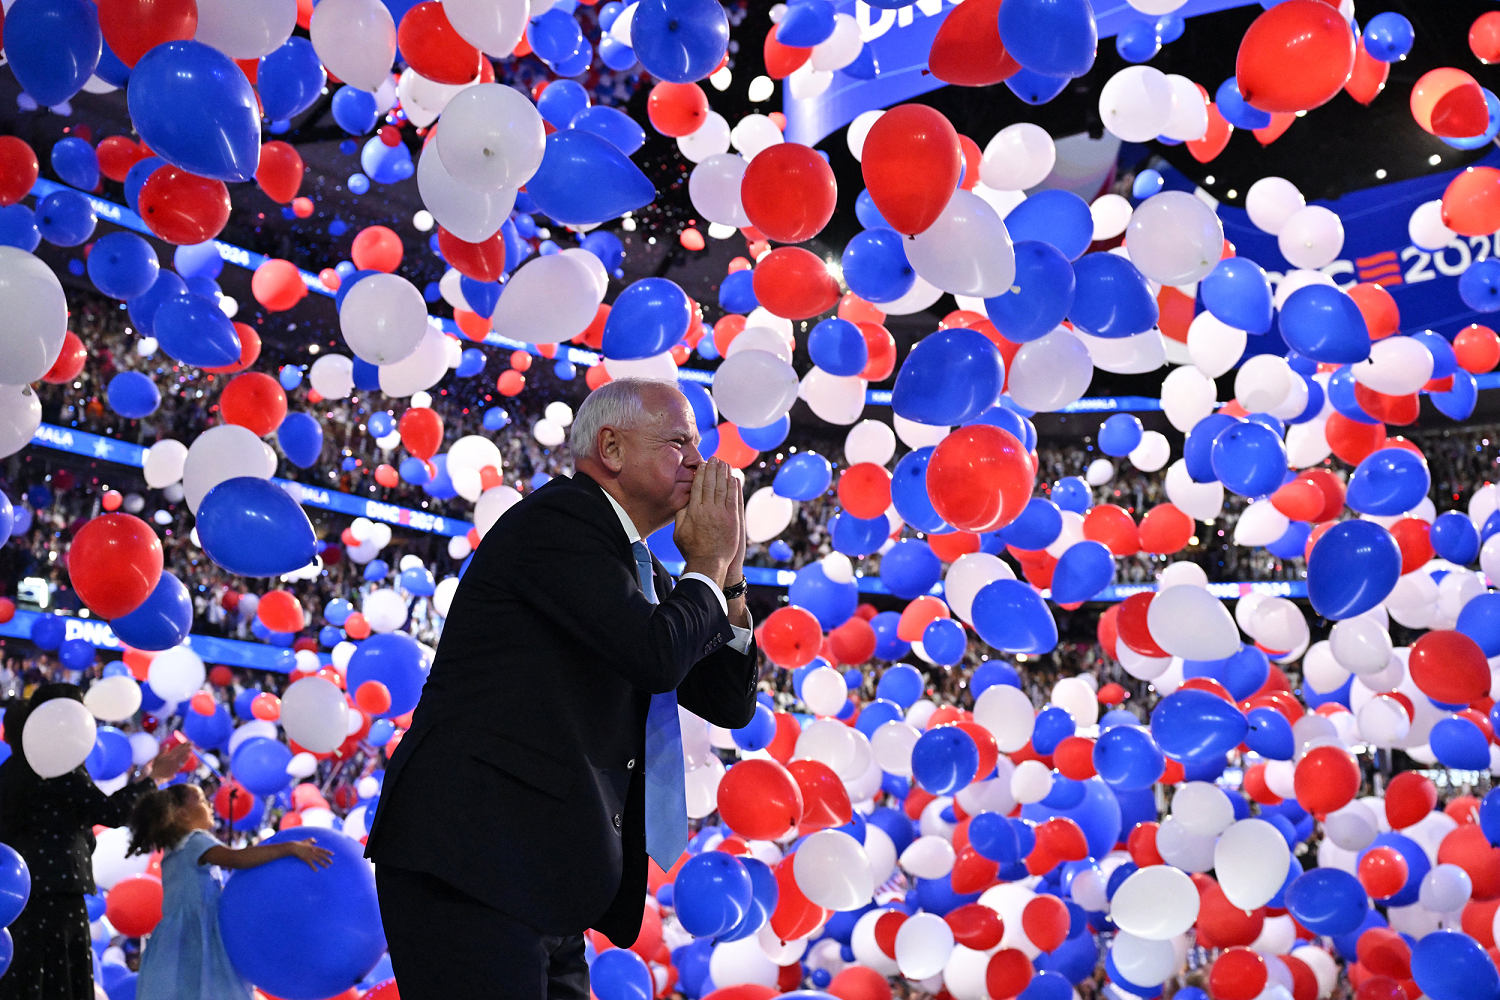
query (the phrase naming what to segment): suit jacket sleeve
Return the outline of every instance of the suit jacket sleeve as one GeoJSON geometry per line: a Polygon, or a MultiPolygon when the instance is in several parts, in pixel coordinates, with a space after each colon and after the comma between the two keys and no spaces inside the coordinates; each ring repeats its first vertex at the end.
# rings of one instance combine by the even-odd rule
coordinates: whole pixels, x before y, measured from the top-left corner
{"type": "Polygon", "coordinates": [[[758,649],[752,640],[745,653],[740,653],[726,645],[702,660],[691,670],[678,689],[679,704],[714,725],[729,729],[743,728],[754,718],[758,675],[758,649]]]}

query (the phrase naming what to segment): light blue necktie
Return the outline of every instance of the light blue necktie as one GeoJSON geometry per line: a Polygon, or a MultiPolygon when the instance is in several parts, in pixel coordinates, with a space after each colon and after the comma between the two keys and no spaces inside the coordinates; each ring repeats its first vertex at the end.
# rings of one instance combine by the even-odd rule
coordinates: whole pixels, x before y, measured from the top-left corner
{"type": "MultiPolygon", "coordinates": [[[[652,695],[646,725],[645,756],[645,820],[647,852],[663,870],[669,870],[686,848],[688,842],[685,791],[685,773],[677,699],[675,690],[652,695]]],[[[649,552],[643,541],[635,541],[632,545],[640,584],[645,597],[654,604],[658,602],[649,552]]]]}

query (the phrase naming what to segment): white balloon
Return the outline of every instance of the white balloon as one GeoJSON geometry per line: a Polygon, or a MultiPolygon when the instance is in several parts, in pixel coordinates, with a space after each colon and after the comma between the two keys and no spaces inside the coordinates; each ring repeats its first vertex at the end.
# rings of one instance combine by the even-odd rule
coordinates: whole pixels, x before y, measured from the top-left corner
{"type": "Polygon", "coordinates": [[[837,13],[832,34],[813,47],[810,63],[815,70],[832,71],[842,69],[858,58],[863,46],[858,23],[854,17],[845,13],[837,13]]]}
{"type": "Polygon", "coordinates": [[[866,381],[858,376],[835,376],[815,367],[804,376],[800,384],[799,395],[808,405],[814,414],[826,422],[838,425],[851,425],[859,419],[865,407],[866,381]]]}
{"type": "Polygon", "coordinates": [[[1219,834],[1235,821],[1233,808],[1223,791],[1208,782],[1192,781],[1184,784],[1173,794],[1171,812],[1173,818],[1191,833],[1212,837],[1219,834]]]}
{"type": "Polygon", "coordinates": [[[129,826],[102,829],[97,835],[91,859],[94,878],[99,888],[108,891],[121,881],[129,877],[146,873],[151,863],[151,856],[145,853],[132,855],[127,853],[132,836],[129,826]]]}
{"type": "Polygon", "coordinates": [[[1393,646],[1386,627],[1381,621],[1367,614],[1334,623],[1328,640],[1329,652],[1341,667],[1354,674],[1373,674],[1385,669],[1391,657],[1393,646]]]}
{"type": "Polygon", "coordinates": [[[765,115],[751,114],[743,117],[731,130],[731,145],[748,160],[753,158],[765,149],[785,141],[780,129],[772,119],[765,115]]]}
{"type": "Polygon", "coordinates": [[[1434,866],[1422,879],[1419,889],[1419,901],[1424,908],[1436,913],[1451,913],[1461,910],[1472,896],[1472,880],[1464,869],[1455,864],[1443,863],[1434,866]]]}
{"type": "Polygon", "coordinates": [[[885,108],[877,108],[861,112],[850,123],[846,131],[846,143],[853,158],[857,161],[861,161],[864,144],[873,125],[885,112],[885,108]]]}
{"type": "Polygon", "coordinates": [[[991,553],[977,552],[963,555],[950,566],[944,580],[945,596],[953,615],[966,622],[971,622],[972,603],[979,590],[989,583],[999,579],[1015,579],[1014,573],[1004,561],[991,553]]]}
{"type": "Polygon", "coordinates": [[[396,50],[396,27],[390,10],[378,0],[323,0],[313,10],[309,25],[309,35],[315,51],[329,72],[359,89],[374,92],[389,78],[396,50]]]}
{"type": "Polygon", "coordinates": [[[1110,953],[1118,972],[1130,982],[1146,986],[1154,986],[1163,982],[1175,972],[1178,967],[1176,951],[1170,940],[1150,940],[1122,931],[1115,934],[1110,953]]]}
{"type": "Polygon", "coordinates": [[[871,736],[870,740],[872,753],[878,766],[886,773],[903,777],[910,777],[912,750],[921,733],[913,726],[901,720],[891,720],[880,725],[871,736]]]}
{"type": "Polygon", "coordinates": [[[1181,366],[1174,369],[1163,379],[1160,398],[1165,415],[1174,428],[1185,433],[1211,413],[1216,405],[1215,387],[1213,381],[1202,372],[1193,367],[1181,366]]]}
{"type": "Polygon", "coordinates": [[[526,183],[540,166],[545,146],[545,128],[541,117],[530,100],[516,89],[498,83],[480,83],[465,88],[450,100],[444,109],[436,140],[436,149],[449,175],[460,182],[483,190],[514,189],[526,183]]]}
{"type": "Polygon", "coordinates": [[[1111,917],[1121,930],[1148,940],[1168,940],[1190,929],[1198,914],[1199,896],[1193,883],[1187,874],[1169,865],[1152,865],[1134,872],[1121,883],[1111,901],[1111,917]]]}
{"type": "Polygon", "coordinates": [[[407,620],[407,609],[406,602],[394,589],[382,588],[367,593],[362,603],[361,611],[373,632],[386,633],[397,631],[407,620]]]}
{"type": "Polygon", "coordinates": [[[283,694],[279,721],[289,738],[311,753],[329,753],[342,744],[347,735],[346,705],[344,696],[337,686],[324,678],[313,676],[294,681],[283,694]]]}
{"type": "Polygon", "coordinates": [[[1171,112],[1161,134],[1179,141],[1193,141],[1201,138],[1206,134],[1209,123],[1208,102],[1192,79],[1176,74],[1167,74],[1166,78],[1171,88],[1172,96],[1171,112]]]}
{"type": "Polygon", "coordinates": [[[1093,239],[1097,241],[1114,239],[1124,233],[1133,211],[1129,201],[1124,196],[1108,192],[1096,198],[1089,207],[1093,223],[1093,239]]]}
{"type": "Polygon", "coordinates": [[[421,151],[416,170],[418,191],[426,210],[430,212],[438,224],[460,239],[472,243],[483,242],[498,232],[513,208],[517,192],[515,187],[483,188],[457,180],[448,171],[435,147],[430,146],[421,151]]]}
{"type": "Polygon", "coordinates": [[[465,41],[496,58],[507,58],[511,56],[524,34],[528,21],[528,5],[525,0],[443,0],[443,10],[454,29],[465,41]]]}
{"type": "Polygon", "coordinates": [[[513,488],[507,485],[501,484],[484,491],[480,496],[475,506],[474,517],[475,529],[482,539],[503,514],[521,499],[521,495],[513,488]]]}
{"type": "Polygon", "coordinates": [[[185,499],[191,511],[196,514],[199,504],[210,489],[229,478],[248,476],[265,479],[274,473],[277,462],[276,453],[250,430],[240,425],[224,424],[207,429],[197,437],[189,447],[182,468],[182,483],[185,499]]]}
{"type": "Polygon", "coordinates": [[[1004,127],[987,144],[981,158],[980,179],[986,186],[999,191],[1021,191],[1041,183],[1052,170],[1056,160],[1056,149],[1051,136],[1039,125],[1023,122],[1004,127]]]}
{"type": "Polygon", "coordinates": [[[1168,588],[1157,593],[1148,607],[1148,629],[1152,637],[1162,649],[1173,655],[1193,660],[1218,660],[1233,655],[1241,646],[1233,618],[1220,600],[1199,586],[1186,585],[1168,588]]]}
{"type": "Polygon", "coordinates": [[[1168,467],[1164,483],[1169,502],[1196,520],[1211,523],[1217,519],[1222,509],[1224,500],[1224,489],[1222,484],[1217,482],[1203,483],[1194,482],[1188,472],[1184,460],[1179,459],[1168,467]]]}
{"type": "Polygon", "coordinates": [[[748,163],[746,158],[733,153],[721,152],[701,157],[689,175],[689,197],[695,209],[708,221],[740,228],[751,224],[741,201],[742,182],[748,163]]]}
{"type": "Polygon", "coordinates": [[[428,325],[414,352],[399,360],[379,366],[378,375],[381,391],[391,398],[403,398],[431,388],[444,378],[449,370],[448,359],[449,345],[457,343],[437,326],[428,325]]]}
{"type": "Polygon", "coordinates": [[[808,672],[803,678],[800,697],[814,715],[825,717],[833,716],[843,709],[848,699],[848,689],[842,674],[831,666],[819,666],[808,672]]]}
{"type": "Polygon", "coordinates": [[[1093,336],[1079,332],[1074,334],[1086,347],[1093,365],[1100,370],[1118,374],[1143,374],[1154,371],[1166,364],[1166,343],[1159,331],[1153,329],[1124,338],[1106,338],[1093,336]]]}
{"type": "Polygon", "coordinates": [[[1319,464],[1331,454],[1331,448],[1328,444],[1325,433],[1326,418],[1318,418],[1294,425],[1288,428],[1286,440],[1289,466],[1293,468],[1307,468],[1319,464]]]}
{"type": "Polygon", "coordinates": [[[231,0],[198,0],[195,40],[208,45],[237,60],[259,59],[278,48],[287,41],[296,25],[297,13],[296,0],[268,0],[249,4],[231,0]]]}
{"type": "Polygon", "coordinates": [[[32,254],[12,246],[0,246],[0,334],[0,384],[17,385],[39,381],[57,360],[67,333],[67,302],[59,280],[47,264],[32,254]]]}
{"type": "Polygon", "coordinates": [[[1305,200],[1299,189],[1291,182],[1281,177],[1270,176],[1261,178],[1252,184],[1246,194],[1245,206],[1251,222],[1263,231],[1273,235],[1278,235],[1287,221],[1294,214],[1306,206],[1305,200]]]}
{"type": "Polygon", "coordinates": [[[357,357],[372,364],[383,365],[399,361],[411,355],[419,346],[428,330],[429,322],[425,300],[412,283],[396,274],[374,273],[361,279],[348,289],[339,310],[340,328],[346,343],[357,357]]]}
{"type": "Polygon", "coordinates": [[[769,352],[747,349],[724,359],[714,373],[712,385],[713,402],[726,420],[743,427],[756,428],[768,426],[787,414],[796,401],[798,393],[798,377],[789,363],[769,352]]]}
{"type": "Polygon", "coordinates": [[[934,447],[944,439],[951,431],[951,427],[923,424],[905,418],[893,412],[892,417],[896,436],[903,443],[914,450],[926,447],[934,447]]]}
{"type": "Polygon", "coordinates": [[[1130,65],[1116,72],[1099,91],[1098,105],[1101,121],[1107,130],[1125,142],[1147,142],[1162,134],[1170,119],[1172,111],[1173,87],[1161,71],[1148,65],[1130,65]]]}
{"type": "Polygon", "coordinates": [[[730,128],[723,116],[711,110],[706,113],[702,123],[691,133],[677,137],[677,145],[684,158],[693,163],[699,163],[711,156],[728,153],[730,143],[730,128]]]}
{"type": "Polygon", "coordinates": [[[1107,459],[1099,458],[1091,461],[1084,474],[1085,481],[1091,486],[1100,486],[1108,483],[1113,479],[1115,470],[1113,464],[1107,459]]]}
{"type": "Polygon", "coordinates": [[[1224,230],[1212,207],[1192,194],[1180,191],[1164,191],[1147,199],[1137,206],[1126,229],[1125,246],[1132,261],[1147,278],[1167,285],[1183,285],[1198,281],[1209,274],[1222,256],[1224,230]]]}
{"type": "Polygon", "coordinates": [[[157,695],[167,702],[178,702],[185,701],[202,688],[206,679],[206,666],[201,657],[188,646],[182,645],[165,650],[154,656],[149,664],[147,682],[157,695]]]}
{"type": "Polygon", "coordinates": [[[344,355],[330,354],[321,356],[313,362],[309,371],[309,380],[313,389],[326,399],[342,399],[353,393],[353,364],[351,359],[344,355]]]}
{"type": "Polygon", "coordinates": [[[1376,342],[1372,345],[1369,359],[1351,365],[1351,371],[1355,381],[1377,392],[1393,395],[1406,395],[1419,391],[1431,378],[1434,365],[1433,356],[1424,344],[1408,336],[1392,336],[1376,342]]]}
{"type": "Polygon", "coordinates": [[[95,721],[83,703],[59,696],[42,703],[31,710],[25,720],[21,735],[21,743],[27,760],[36,774],[45,779],[58,777],[72,771],[84,763],[94,745],[97,728],[95,721]]]}
{"type": "Polygon", "coordinates": [[[114,675],[95,681],[84,694],[84,706],[96,719],[106,722],[122,722],[130,719],[140,707],[142,694],[139,684],[132,677],[124,675],[114,675]]]}
{"type": "Polygon", "coordinates": [[[921,312],[929,308],[942,296],[943,292],[920,275],[916,275],[912,288],[898,299],[880,303],[881,309],[889,315],[910,315],[921,312]]]}
{"type": "Polygon", "coordinates": [[[1413,212],[1408,223],[1408,232],[1413,245],[1426,250],[1435,251],[1448,246],[1458,235],[1443,222],[1441,198],[1420,204],[1413,212]]]}
{"type": "Polygon", "coordinates": [[[1208,378],[1216,378],[1229,372],[1243,355],[1248,338],[1247,331],[1228,326],[1206,310],[1194,317],[1189,327],[1187,337],[1187,347],[1194,366],[1208,378]]]}
{"type": "Polygon", "coordinates": [[[1009,393],[1012,399],[1023,408],[1040,412],[1052,412],[1077,401],[1087,390],[1093,375],[1093,362],[1087,348],[1074,334],[1060,328],[1040,338],[1023,344],[1012,360],[1008,377],[1009,393]]]}
{"type": "Polygon", "coordinates": [[[897,932],[895,943],[896,960],[902,975],[914,980],[923,979],[941,972],[954,947],[954,938],[952,929],[943,918],[931,913],[918,912],[903,922],[897,932]]]}
{"type": "Polygon", "coordinates": [[[1318,205],[1299,208],[1285,219],[1278,233],[1278,245],[1283,257],[1295,267],[1314,269],[1324,267],[1338,257],[1344,243],[1344,231],[1341,219],[1331,210],[1318,205]]]}
{"type": "Polygon", "coordinates": [[[1135,468],[1143,472],[1155,472],[1165,467],[1170,457],[1170,444],[1164,435],[1154,430],[1148,430],[1143,433],[1140,443],[1128,455],[1128,459],[1135,468]]]}
{"type": "Polygon", "coordinates": [[[1347,851],[1359,851],[1367,847],[1380,832],[1376,814],[1363,800],[1355,799],[1338,810],[1327,815],[1323,821],[1324,834],[1339,847],[1347,851]]]}
{"type": "Polygon", "coordinates": [[[710,956],[709,975],[714,983],[747,984],[771,987],[776,985],[779,968],[765,953],[756,937],[752,936],[733,941],[722,942],[715,945],[710,956]]]}
{"type": "Polygon", "coordinates": [[[756,490],[745,503],[745,521],[747,536],[752,543],[764,543],[774,538],[787,528],[796,509],[793,500],[777,495],[769,485],[756,490]]]}
{"type": "Polygon", "coordinates": [[[492,328],[503,336],[535,344],[561,343],[584,331],[593,321],[603,298],[594,274],[584,261],[565,253],[534,257],[522,264],[507,281],[492,317],[492,328]]]}
{"type": "Polygon", "coordinates": [[[896,436],[891,426],[881,420],[865,419],[851,428],[845,439],[845,459],[849,464],[870,463],[883,466],[889,463],[895,452],[896,436]]]}
{"type": "Polygon", "coordinates": [[[916,273],[935,286],[951,293],[987,298],[1002,294],[1011,287],[1016,274],[1013,246],[1004,224],[994,210],[979,196],[961,189],[954,191],[942,213],[931,226],[903,244],[909,261],[916,273]]]}
{"type": "Polygon", "coordinates": [[[826,829],[815,832],[802,841],[793,857],[793,875],[800,890],[815,904],[836,911],[856,910],[869,902],[874,893],[875,885],[869,863],[861,844],[850,835],[838,830],[826,829]]]}
{"type": "Polygon", "coordinates": [[[1233,823],[1220,834],[1214,849],[1214,869],[1226,897],[1236,908],[1254,910],[1268,903],[1285,883],[1291,858],[1290,849],[1278,829],[1268,822],[1258,819],[1245,819],[1233,823]]]}
{"type": "Polygon", "coordinates": [[[181,480],[185,462],[189,450],[187,446],[173,439],[161,439],[147,449],[143,465],[143,472],[147,485],[154,489],[160,489],[181,480]]]}
{"type": "Polygon", "coordinates": [[[1285,358],[1269,354],[1261,354],[1248,359],[1240,368],[1235,378],[1235,395],[1241,406],[1250,413],[1261,413],[1268,412],[1284,399],[1291,390],[1292,381],[1300,381],[1300,376],[1292,371],[1285,358]]]}
{"type": "Polygon", "coordinates": [[[1235,544],[1246,547],[1261,547],[1274,542],[1286,532],[1290,523],[1288,518],[1278,510],[1270,500],[1261,500],[1250,503],[1241,514],[1234,528],[1233,539],[1235,544]]]}
{"type": "Polygon", "coordinates": [[[1053,790],[1053,776],[1051,770],[1039,760],[1026,760],[1017,765],[1011,777],[1010,786],[1010,793],[1018,803],[1029,804],[1041,801],[1053,790]]]}

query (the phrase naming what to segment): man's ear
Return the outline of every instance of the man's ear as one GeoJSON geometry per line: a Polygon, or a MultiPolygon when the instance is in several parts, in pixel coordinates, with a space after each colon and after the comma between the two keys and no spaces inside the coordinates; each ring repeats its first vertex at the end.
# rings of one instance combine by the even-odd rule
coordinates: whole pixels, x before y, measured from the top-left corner
{"type": "Polygon", "coordinates": [[[598,453],[601,464],[612,473],[619,473],[624,466],[623,445],[623,437],[616,428],[605,426],[599,431],[598,444],[598,453]]]}

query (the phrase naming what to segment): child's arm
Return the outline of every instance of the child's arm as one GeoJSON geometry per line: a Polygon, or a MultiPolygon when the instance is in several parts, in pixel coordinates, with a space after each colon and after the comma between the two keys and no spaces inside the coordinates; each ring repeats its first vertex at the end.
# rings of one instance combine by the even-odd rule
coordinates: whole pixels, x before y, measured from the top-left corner
{"type": "Polygon", "coordinates": [[[305,840],[289,840],[237,849],[217,844],[204,851],[198,859],[198,864],[209,864],[231,869],[246,869],[256,867],[285,857],[296,857],[315,869],[328,867],[332,861],[332,851],[317,845],[310,838],[305,840]]]}

